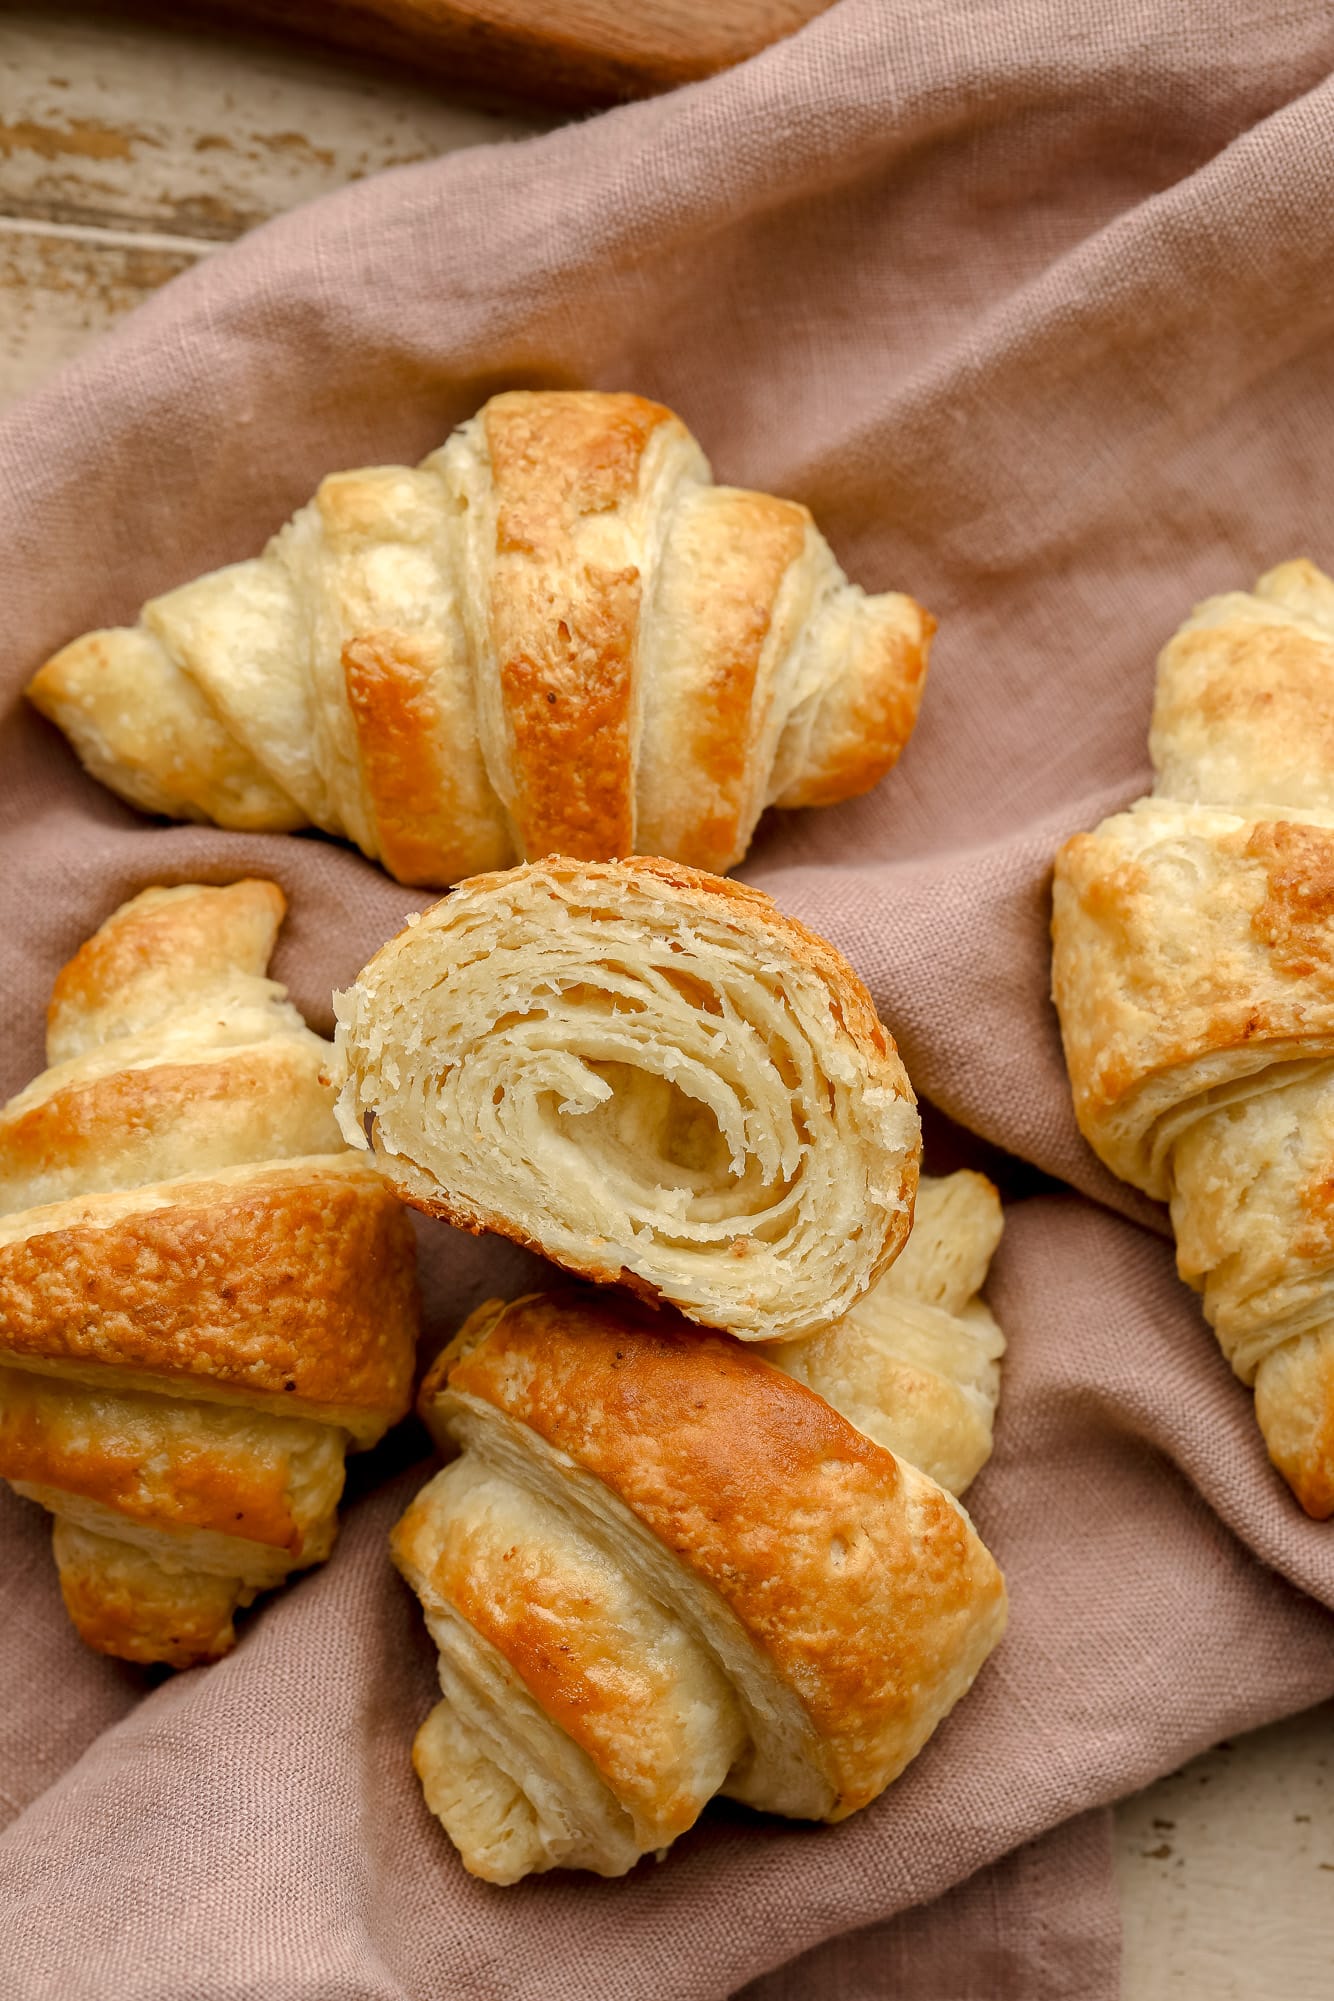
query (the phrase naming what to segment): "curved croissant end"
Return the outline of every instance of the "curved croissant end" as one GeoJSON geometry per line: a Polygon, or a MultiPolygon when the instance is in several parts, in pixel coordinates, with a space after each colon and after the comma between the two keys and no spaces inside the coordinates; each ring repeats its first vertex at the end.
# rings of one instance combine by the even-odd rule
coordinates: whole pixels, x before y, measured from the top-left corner
{"type": "Polygon", "coordinates": [[[1307,562],[1288,562],[1261,579],[1253,593],[1232,593],[1201,605],[1161,654],[1151,744],[1157,779],[1154,795],[1068,843],[1056,861],[1053,979],[1079,1124],[1096,1152],[1121,1177],[1171,1205],[1180,1275],[1203,1293],[1204,1310],[1237,1374],[1256,1389],[1256,1411],[1271,1457],[1311,1516],[1334,1514],[1334,978],[1334,738],[1328,721],[1334,680],[1334,582],[1307,562]]]}
{"type": "Polygon", "coordinates": [[[249,880],[224,888],[149,889],[118,910],[58,976],[48,1019],[48,1069],[0,1111],[0,1474],[55,1514],[55,1549],[66,1604],[83,1639],[108,1654],[181,1666],[223,1654],[234,1642],[233,1613],[298,1567],[322,1561],[332,1544],[346,1448],[371,1445],[409,1406],[416,1322],[414,1251],[406,1216],[381,1177],[344,1148],[333,1115],[329,1049],[264,974],[285,906],[276,884],[249,880]]]}
{"type": "Polygon", "coordinates": [[[136,628],[88,633],[42,667],[27,693],[68,736],[91,775],[143,810],[236,828],[287,830],[309,824],[349,838],[402,882],[435,886],[555,850],[592,860],[650,851],[723,873],[742,857],[765,805],[824,805],[868,791],[895,762],[915,722],[933,622],[909,597],[868,597],[847,581],[803,506],[712,483],[701,449],[671,411],[633,395],[518,391],[495,397],[418,468],[383,467],[332,475],[259,558],[207,575],[146,605],[136,628]]]}
{"type": "Polygon", "coordinates": [[[510,1235],[581,1277],[623,1284],[746,1339],[797,1338],[845,1312],[891,1262],[909,1233],[920,1150],[920,1128],[909,1081],[862,985],[839,955],[755,890],[654,859],[590,865],[554,857],[463,885],[388,943],[335,1004],[343,1079],[337,1114],[350,1144],[368,1143],[407,1201],[466,1228],[510,1235]]]}
{"type": "Polygon", "coordinates": [[[963,1493],[990,1456],[1005,1339],[980,1294],[1004,1225],[999,1193],[985,1176],[965,1170],[944,1178],[923,1177],[918,1187],[912,1232],[903,1251],[877,1284],[838,1323],[805,1339],[766,1348],[766,1358],[825,1398],[870,1437],[956,1495],[963,1493]]]}
{"type": "Polygon", "coordinates": [[[500,1884],[560,1865],[617,1876],[688,1829],[715,1793],[784,1815],[837,1821],[874,1799],[904,1768],[967,1689],[1005,1628],[1004,1580],[960,1505],[926,1476],[865,1436],[827,1401],[749,1350],[618,1297],[568,1292],[481,1307],[427,1376],[419,1407],[440,1444],[463,1452],[421,1492],[392,1533],[393,1558],[420,1598],[438,1650],[442,1698],[418,1733],[413,1757],[428,1800],[473,1873],[500,1884]]]}

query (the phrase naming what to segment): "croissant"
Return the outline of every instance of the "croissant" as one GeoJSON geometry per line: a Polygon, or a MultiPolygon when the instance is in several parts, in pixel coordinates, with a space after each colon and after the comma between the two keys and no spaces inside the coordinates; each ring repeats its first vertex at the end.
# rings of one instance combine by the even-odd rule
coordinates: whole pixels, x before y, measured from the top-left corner
{"type": "Polygon", "coordinates": [[[1161,654],[1150,746],[1156,773],[1155,794],[1068,843],[1056,861],[1053,983],[1080,1126],[1097,1153],[1123,1179],[1170,1204],[1180,1275],[1203,1294],[1203,1309],[1237,1375],[1255,1388],[1257,1417],[1272,1459],[1312,1517],[1334,1514],[1334,857],[1334,743],[1327,720],[1334,675],[1334,583],[1308,562],[1289,562],[1261,578],[1253,593],[1230,593],[1202,604],[1161,654]]]}
{"type": "Polygon", "coordinates": [[[833,948],[781,914],[762,892],[653,858],[591,864],[555,857],[466,883],[391,939],[335,1003],[341,1083],[337,1117],[351,1145],[370,1145],[406,1201],[475,1232],[495,1231],[536,1249],[572,1273],[671,1302],[690,1318],[749,1339],[797,1338],[841,1316],[890,1264],[909,1232],[921,1135],[911,1085],[861,983],[833,948]]]}
{"type": "Polygon", "coordinates": [[[765,1358],[824,1397],[864,1433],[956,1495],[964,1491],[990,1456],[1005,1339],[980,1294],[1004,1225],[998,1191],[985,1176],[964,1170],[944,1178],[922,1177],[918,1187],[912,1231],[901,1254],[871,1290],[833,1325],[804,1339],[767,1346],[765,1358]]]}
{"type": "Polygon", "coordinates": [[[219,1656],[234,1644],[234,1613],[296,1568],[323,1561],[333,1541],[347,1449],[370,1446],[410,1405],[417,1314],[412,1230],[385,1180],[343,1145],[332,1111],[328,1048],[264,974],[286,903],[276,884],[248,879],[228,887],[151,888],[118,909],[57,977],[47,1024],[48,1069],[0,1111],[0,1474],[55,1515],[54,1544],[66,1606],[83,1639],[104,1653],[180,1667],[219,1656]]]}
{"type": "Polygon", "coordinates": [[[392,1533],[393,1559],[419,1597],[438,1650],[442,1697],[417,1734],[413,1758],[427,1798],[472,1873],[499,1884],[560,1865],[617,1876],[685,1831],[716,1793],[783,1815],[836,1821],[870,1802],[898,1775],[969,1686],[1002,1633],[1007,1609],[1002,1575],[959,1504],[927,1476],[865,1435],[823,1398],[747,1348],[616,1296],[569,1292],[480,1307],[428,1374],[418,1406],[439,1444],[463,1452],[418,1495],[392,1533]]]}
{"type": "Polygon", "coordinates": [[[315,826],[350,839],[401,882],[437,886],[556,850],[591,860],[652,851],[723,873],[743,856],[764,806],[826,805],[868,791],[895,762],[915,722],[933,621],[908,597],[868,597],[848,582],[804,506],[713,484],[702,450],[671,411],[633,395],[517,391],[494,397],[416,470],[386,466],[330,476],[259,558],[213,573],[146,604],[137,627],[85,634],[40,669],[27,693],[68,736],[90,774],[149,812],[251,830],[315,826]]]}

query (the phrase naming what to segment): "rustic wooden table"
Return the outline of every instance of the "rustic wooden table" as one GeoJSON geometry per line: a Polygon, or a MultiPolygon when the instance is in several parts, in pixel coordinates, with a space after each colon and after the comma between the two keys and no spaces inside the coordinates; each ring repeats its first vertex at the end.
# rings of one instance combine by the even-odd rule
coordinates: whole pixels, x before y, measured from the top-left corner
{"type": "MultiPolygon", "coordinates": [[[[396,74],[271,40],[144,25],[34,5],[0,13],[0,402],[9,401],[48,374],[167,280],[261,220],[376,169],[542,129],[538,115],[492,114],[396,74]]],[[[1334,1886],[1334,1704],[1209,1753],[1117,1809],[1117,1859],[1125,1922],[1125,2001],[1328,2001],[1334,1886]]]]}

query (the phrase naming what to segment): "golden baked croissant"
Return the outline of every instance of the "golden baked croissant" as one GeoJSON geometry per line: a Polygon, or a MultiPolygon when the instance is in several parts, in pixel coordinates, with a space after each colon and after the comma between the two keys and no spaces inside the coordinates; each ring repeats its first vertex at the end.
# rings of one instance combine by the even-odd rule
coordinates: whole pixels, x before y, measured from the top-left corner
{"type": "Polygon", "coordinates": [[[874,1286],[841,1320],[807,1338],[766,1347],[765,1358],[822,1395],[867,1435],[956,1495],[963,1492],[989,1458],[1005,1341],[980,1293],[1004,1226],[1000,1198],[993,1184],[982,1174],[963,1170],[944,1178],[921,1177],[911,1234],[901,1254],[874,1286]]]}
{"type": "Polygon", "coordinates": [[[1311,1516],[1334,1514],[1334,833],[1334,743],[1328,721],[1334,681],[1334,583],[1307,562],[1290,562],[1261,578],[1253,594],[1233,593],[1203,603],[1161,654],[1150,746],[1157,776],[1154,795],[1068,843],[1056,861],[1053,983],[1080,1127],[1109,1168],[1150,1195],[1170,1201],[1180,1275],[1203,1293],[1204,1310],[1238,1376],[1255,1387],[1257,1416],[1271,1457],[1311,1516]]]}
{"type": "Polygon", "coordinates": [[[925,1475],[866,1436],[827,1401],[747,1348],[615,1295],[569,1291],[480,1307],[429,1373],[418,1406],[439,1443],[463,1453],[425,1487],[392,1532],[393,1558],[421,1600],[437,1648],[443,1697],[418,1731],[413,1758],[427,1798],[472,1873],[501,1884],[560,1865],[617,1876],[688,1829],[715,1793],[791,1817],[838,1820],[874,1799],[903,1769],[971,1683],[1005,1626],[1004,1579],[959,1504],[925,1475]]]}
{"type": "Polygon", "coordinates": [[[590,864],[554,857],[464,884],[388,942],[335,1004],[343,1078],[337,1113],[348,1143],[371,1146],[407,1201],[473,1231],[495,1231],[529,1245],[573,1273],[666,1299],[691,1318],[749,1339],[797,1338],[841,1316],[888,1266],[909,1233],[921,1135],[910,1082],[862,984],[832,947],[783,916],[762,892],[653,858],[590,864]]]}
{"type": "Polygon", "coordinates": [[[147,603],[135,628],[88,633],[42,667],[27,692],[70,739],[89,772],[133,804],[152,812],[250,830],[315,826],[349,838],[402,882],[437,886],[554,850],[594,860],[650,851],[723,872],[743,856],[763,807],[825,805],[868,791],[894,763],[914,725],[933,621],[908,597],[868,597],[847,581],[804,506],[714,484],[699,446],[671,411],[633,395],[518,391],[495,397],[418,468],[380,467],[330,476],[260,557],[211,574],[147,603]]]}
{"type": "Polygon", "coordinates": [[[0,1111],[0,1474],[55,1514],[54,1547],[69,1615],[90,1646],[132,1660],[183,1665],[220,1656],[234,1643],[233,1613],[298,1567],[322,1561],[332,1545],[347,1449],[372,1445],[410,1404],[417,1308],[410,1221],[381,1176],[343,1146],[333,1114],[328,1048],[264,974],[286,904],[276,884],[248,879],[228,887],[150,888],[117,910],[58,976],[48,1017],[48,1070],[0,1111]]]}

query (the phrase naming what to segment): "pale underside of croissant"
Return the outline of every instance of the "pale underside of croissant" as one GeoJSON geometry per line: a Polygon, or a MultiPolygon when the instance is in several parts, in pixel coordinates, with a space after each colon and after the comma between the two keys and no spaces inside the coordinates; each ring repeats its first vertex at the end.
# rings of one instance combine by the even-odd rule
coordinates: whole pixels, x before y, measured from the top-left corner
{"type": "Polygon", "coordinates": [[[380,1176],[344,1147],[333,1114],[329,1050],[265,973],[285,906],[276,884],[248,879],[228,887],[150,888],[117,910],[58,976],[48,1017],[48,1069],[0,1111],[0,1475],[51,1510],[64,1602],[90,1645],[127,1659],[185,1666],[229,1650],[237,1608],[330,1552],[347,1449],[371,1445],[410,1403],[417,1310],[412,1236],[404,1211],[380,1176]]]}
{"type": "Polygon", "coordinates": [[[496,1231],[535,1248],[570,1272],[671,1302],[690,1318],[748,1339],[795,1339],[843,1315],[893,1261],[910,1229],[921,1133],[909,1080],[862,984],[832,947],[784,917],[762,892],[655,859],[589,864],[554,857],[462,885],[387,944],[335,1004],[343,1080],[337,1115],[350,1144],[368,1144],[408,1202],[474,1231],[496,1231]]]}
{"type": "Polygon", "coordinates": [[[592,860],[650,851],[723,872],[741,858],[764,806],[824,805],[865,792],[893,765],[915,723],[932,622],[909,597],[866,595],[848,582],[803,506],[713,483],[701,449],[672,412],[633,395],[516,391],[496,397],[416,469],[385,466],[331,476],[260,557],[208,575],[148,603],[136,627],[91,633],[69,645],[36,675],[28,694],[68,735],[88,771],[147,811],[250,830],[314,827],[349,838],[402,882],[436,886],[557,850],[592,860]]]}
{"type": "MultiPolygon", "coordinates": [[[[463,1452],[419,1494],[393,1532],[393,1557],[420,1598],[438,1651],[442,1698],[418,1732],[413,1757],[427,1799],[473,1873],[502,1884],[560,1865],[617,1876],[688,1829],[716,1793],[783,1815],[836,1821],[870,1802],[899,1774],[971,1683],[1005,1626],[1004,1580],[961,1507],[941,1487],[757,1352],[615,1295],[570,1292],[481,1307],[429,1373],[419,1407],[441,1446],[463,1452]]],[[[859,1419],[870,1412],[865,1379],[858,1385],[859,1419]]]]}
{"type": "Polygon", "coordinates": [[[1252,594],[1234,593],[1203,603],[1161,654],[1151,740],[1155,794],[1068,843],[1058,858],[1054,902],[1054,986],[1080,1127],[1103,1160],[1126,1181],[1171,1204],[1180,1274],[1203,1294],[1204,1310],[1237,1374],[1256,1389],[1256,1411],[1271,1457],[1313,1517],[1334,1514],[1334,857],[1334,583],[1309,563],[1289,562],[1262,578],[1252,594]]]}

